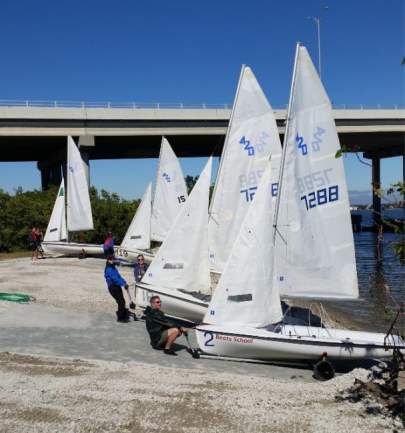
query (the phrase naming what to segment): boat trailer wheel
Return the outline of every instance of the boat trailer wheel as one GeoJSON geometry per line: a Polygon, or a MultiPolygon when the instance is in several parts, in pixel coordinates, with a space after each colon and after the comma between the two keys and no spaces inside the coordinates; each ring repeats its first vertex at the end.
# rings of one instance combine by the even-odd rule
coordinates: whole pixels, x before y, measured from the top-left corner
{"type": "Polygon", "coordinates": [[[321,358],[318,362],[313,365],[313,377],[317,380],[322,381],[326,381],[332,379],[335,375],[335,370],[331,362],[329,362],[326,358],[326,354],[323,354],[321,358]]]}

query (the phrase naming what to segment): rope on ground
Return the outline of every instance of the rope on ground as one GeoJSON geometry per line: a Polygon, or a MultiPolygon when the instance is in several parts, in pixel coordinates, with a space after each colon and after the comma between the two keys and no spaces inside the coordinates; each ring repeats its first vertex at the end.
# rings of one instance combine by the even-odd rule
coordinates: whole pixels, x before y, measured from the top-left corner
{"type": "Polygon", "coordinates": [[[7,301],[21,303],[27,303],[32,301],[36,301],[34,297],[26,294],[18,293],[1,293],[0,291],[0,301],[7,301]]]}

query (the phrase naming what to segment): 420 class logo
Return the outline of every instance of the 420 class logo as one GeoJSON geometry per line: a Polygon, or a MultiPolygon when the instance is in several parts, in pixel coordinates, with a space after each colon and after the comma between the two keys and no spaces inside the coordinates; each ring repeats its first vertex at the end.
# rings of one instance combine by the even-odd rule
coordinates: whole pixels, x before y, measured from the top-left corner
{"type": "Polygon", "coordinates": [[[162,175],[162,176],[169,184],[171,181],[171,177],[169,176],[170,175],[164,172],[162,175]]]}

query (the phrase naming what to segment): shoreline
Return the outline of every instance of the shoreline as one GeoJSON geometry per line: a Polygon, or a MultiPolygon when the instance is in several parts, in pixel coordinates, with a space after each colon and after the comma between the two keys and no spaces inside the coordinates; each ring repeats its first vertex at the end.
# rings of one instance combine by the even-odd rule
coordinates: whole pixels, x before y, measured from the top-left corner
{"type": "MultiPolygon", "coordinates": [[[[69,258],[47,259],[31,264],[29,257],[0,262],[0,292],[21,292],[36,297],[36,303],[24,304],[0,301],[0,416],[4,433],[64,432],[85,433],[106,432],[110,433],[183,432],[275,433],[281,431],[296,433],[339,433],[343,430],[355,433],[390,432],[399,426],[396,421],[382,415],[366,416],[363,403],[338,402],[334,397],[341,391],[351,386],[356,378],[364,379],[369,371],[362,369],[339,375],[327,383],[312,380],[312,371],[308,368],[206,359],[194,360],[186,351],[182,341],[178,345],[178,356],[173,358],[151,349],[143,322],[115,323],[115,303],[106,289],[103,274],[104,260],[94,259],[81,260],[69,258]]],[[[132,282],[132,269],[122,267],[120,271],[128,282],[132,282]]]]}

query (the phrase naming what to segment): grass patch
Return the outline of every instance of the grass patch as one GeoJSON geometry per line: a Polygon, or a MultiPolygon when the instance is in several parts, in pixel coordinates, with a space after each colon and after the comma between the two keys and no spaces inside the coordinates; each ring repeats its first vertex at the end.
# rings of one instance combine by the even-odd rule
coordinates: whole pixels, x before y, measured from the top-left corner
{"type": "Polygon", "coordinates": [[[30,251],[13,251],[15,252],[4,253],[0,253],[0,261],[18,258],[31,257],[32,252],[30,251]]]}

